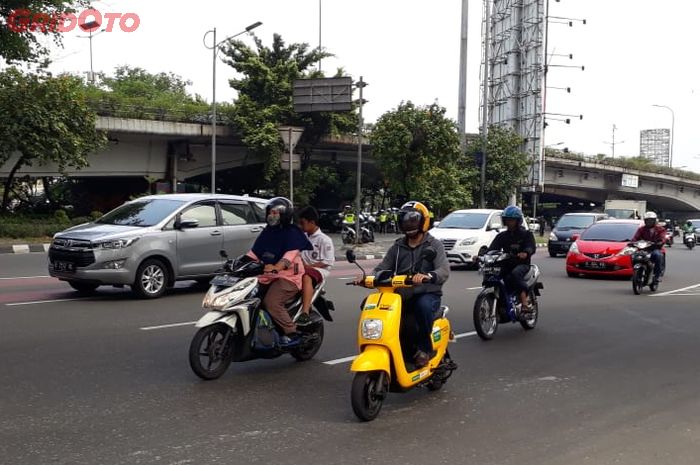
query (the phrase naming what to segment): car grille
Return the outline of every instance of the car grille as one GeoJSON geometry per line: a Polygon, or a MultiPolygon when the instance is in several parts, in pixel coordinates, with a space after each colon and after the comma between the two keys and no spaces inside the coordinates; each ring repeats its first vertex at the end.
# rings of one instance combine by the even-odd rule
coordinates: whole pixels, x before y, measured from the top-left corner
{"type": "Polygon", "coordinates": [[[612,256],[612,254],[601,254],[585,253],[584,255],[590,258],[597,259],[604,259],[608,258],[612,256]]]}
{"type": "Polygon", "coordinates": [[[457,241],[453,239],[442,239],[441,241],[443,245],[445,250],[448,251],[452,250],[456,244],[457,241]]]}
{"type": "Polygon", "coordinates": [[[75,264],[76,267],[85,267],[95,263],[95,257],[92,245],[89,241],[65,239],[55,239],[49,249],[49,261],[52,263],[56,261],[69,262],[75,264]]]}

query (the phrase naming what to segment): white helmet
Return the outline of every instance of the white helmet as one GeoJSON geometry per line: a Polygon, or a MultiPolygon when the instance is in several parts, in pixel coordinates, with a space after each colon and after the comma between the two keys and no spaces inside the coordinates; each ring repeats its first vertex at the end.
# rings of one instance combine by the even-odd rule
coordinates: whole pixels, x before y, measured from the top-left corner
{"type": "Polygon", "coordinates": [[[644,214],[644,220],[650,219],[657,220],[658,218],[656,213],[651,211],[644,214]]]}

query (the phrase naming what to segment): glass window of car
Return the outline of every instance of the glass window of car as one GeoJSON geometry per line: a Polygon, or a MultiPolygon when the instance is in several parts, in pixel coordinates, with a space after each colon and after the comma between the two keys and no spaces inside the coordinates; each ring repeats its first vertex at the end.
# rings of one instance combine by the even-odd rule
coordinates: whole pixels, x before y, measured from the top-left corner
{"type": "Polygon", "coordinates": [[[482,229],[485,225],[489,217],[489,213],[458,212],[454,212],[445,217],[436,228],[443,229],[482,229]]]}
{"type": "Polygon", "coordinates": [[[564,215],[559,221],[556,226],[557,230],[568,229],[584,229],[593,224],[595,219],[595,217],[591,215],[564,215]]]}
{"type": "Polygon", "coordinates": [[[220,204],[223,223],[224,226],[240,225],[257,223],[258,221],[257,216],[253,210],[252,206],[248,203],[230,203],[221,202],[220,204]]]}
{"type": "Polygon", "coordinates": [[[620,242],[627,242],[631,241],[639,227],[639,225],[632,223],[596,223],[583,232],[580,239],[584,241],[620,242]]]}
{"type": "Polygon", "coordinates": [[[490,228],[495,229],[501,229],[503,226],[501,215],[500,213],[495,213],[491,218],[489,225],[490,228]]]}
{"type": "Polygon", "coordinates": [[[149,227],[157,224],[164,220],[182,206],[184,202],[176,200],[166,199],[150,199],[148,200],[138,200],[127,203],[108,213],[97,220],[96,223],[103,224],[127,226],[149,227]]]}
{"type": "Polygon", "coordinates": [[[700,220],[691,220],[691,222],[694,228],[696,228],[700,229],[700,220]]]}
{"type": "Polygon", "coordinates": [[[198,204],[185,210],[181,215],[181,220],[194,220],[198,221],[198,228],[214,227],[217,226],[216,211],[215,207],[213,203],[207,203],[205,204],[198,204]]]}

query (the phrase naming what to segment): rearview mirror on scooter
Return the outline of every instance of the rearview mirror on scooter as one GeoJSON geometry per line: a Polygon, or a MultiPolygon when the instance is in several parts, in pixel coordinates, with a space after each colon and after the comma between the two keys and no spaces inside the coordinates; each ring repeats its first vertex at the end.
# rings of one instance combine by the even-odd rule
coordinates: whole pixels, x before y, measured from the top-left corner
{"type": "Polygon", "coordinates": [[[223,250],[220,250],[219,254],[221,258],[226,259],[228,258],[228,255],[226,251],[222,249],[223,250]]]}
{"type": "Polygon", "coordinates": [[[346,251],[346,258],[348,262],[352,264],[356,263],[356,255],[352,249],[350,249],[346,251]]]}

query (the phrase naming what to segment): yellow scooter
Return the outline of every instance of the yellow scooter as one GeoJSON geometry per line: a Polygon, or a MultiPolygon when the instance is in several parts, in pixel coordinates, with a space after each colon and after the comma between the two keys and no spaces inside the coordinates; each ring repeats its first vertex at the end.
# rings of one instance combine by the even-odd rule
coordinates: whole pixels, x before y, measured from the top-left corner
{"type": "MultiPolygon", "coordinates": [[[[357,285],[370,289],[378,289],[378,292],[369,295],[364,303],[358,329],[358,341],[360,353],[351,366],[351,371],[355,373],[351,393],[352,408],[357,417],[363,421],[371,421],[377,417],[388,392],[404,392],[416,386],[425,386],[432,391],[439,390],[457,367],[450,357],[447,346],[449,341],[454,339],[449,320],[445,317],[449,309],[443,305],[435,315],[432,332],[433,355],[427,366],[417,368],[410,359],[414,352],[415,342],[411,337],[402,334],[402,297],[394,291],[400,288],[413,287],[412,275],[395,275],[390,271],[383,271],[374,276],[367,276],[364,270],[356,261],[355,253],[349,249],[346,255],[349,262],[356,264],[363,274],[362,283],[357,285]]],[[[428,250],[426,255],[421,257],[420,263],[426,260],[433,261],[435,250],[428,250]]]]}

